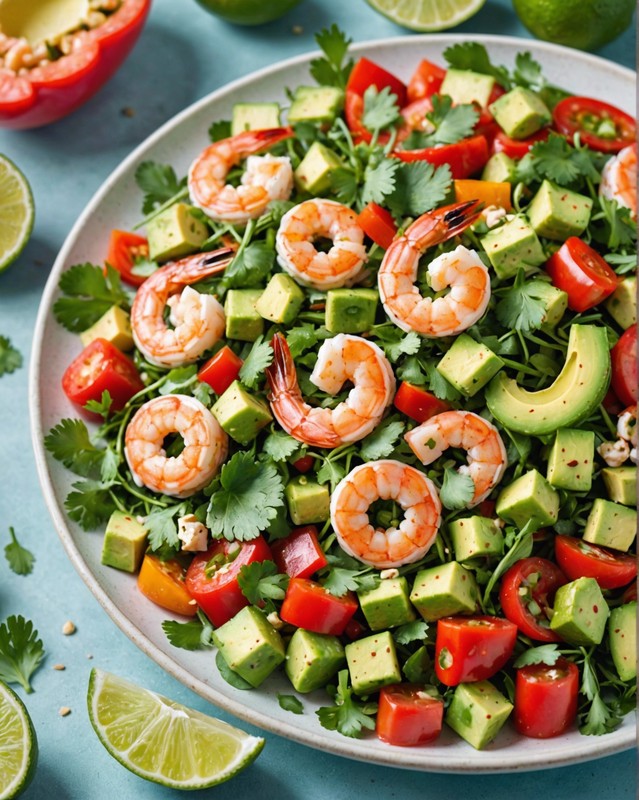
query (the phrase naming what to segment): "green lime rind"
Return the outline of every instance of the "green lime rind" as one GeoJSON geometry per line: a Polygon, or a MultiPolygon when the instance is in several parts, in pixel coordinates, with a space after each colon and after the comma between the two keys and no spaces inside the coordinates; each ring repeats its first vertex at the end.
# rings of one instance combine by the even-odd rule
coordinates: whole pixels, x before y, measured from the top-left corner
{"type": "Polygon", "coordinates": [[[255,26],[272,22],[287,13],[299,4],[300,0],[258,0],[196,0],[200,5],[208,11],[230,23],[238,25],[255,26]]]}
{"type": "Polygon", "coordinates": [[[16,260],[29,240],[33,227],[35,216],[35,208],[31,189],[27,180],[23,174],[13,162],[5,156],[0,154],[0,273],[16,260]]]}
{"type": "Polygon", "coordinates": [[[475,15],[485,5],[485,0],[367,0],[368,4],[378,12],[397,24],[415,31],[424,32],[431,32],[447,30],[460,24],[475,15]]]}
{"type": "Polygon", "coordinates": [[[26,708],[16,693],[8,686],[0,681],[0,760],[0,800],[8,800],[16,798],[26,790],[35,775],[38,758],[38,744],[35,730],[26,708]]]}
{"type": "Polygon", "coordinates": [[[264,739],[250,735],[222,721],[181,705],[105,671],[95,668],[90,673],[87,702],[90,721],[99,739],[109,754],[130,771],[142,778],[174,789],[191,790],[207,788],[228,780],[250,765],[264,748],[264,739]]]}

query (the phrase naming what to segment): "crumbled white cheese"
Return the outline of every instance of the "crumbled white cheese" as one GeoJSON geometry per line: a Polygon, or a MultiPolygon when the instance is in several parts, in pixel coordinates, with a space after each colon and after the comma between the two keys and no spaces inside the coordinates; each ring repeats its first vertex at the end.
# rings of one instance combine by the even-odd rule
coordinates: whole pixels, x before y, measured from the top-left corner
{"type": "Polygon", "coordinates": [[[273,611],[266,616],[267,620],[276,630],[280,630],[284,627],[285,623],[281,619],[276,611],[273,611]]]}
{"type": "Polygon", "coordinates": [[[625,410],[618,418],[617,429],[619,436],[626,441],[631,442],[635,448],[638,443],[637,420],[637,409],[636,405],[625,410]]]}
{"type": "Polygon", "coordinates": [[[497,225],[507,214],[506,209],[500,206],[494,205],[489,205],[481,213],[488,228],[491,228],[497,225]]]}
{"type": "Polygon", "coordinates": [[[609,441],[604,442],[596,449],[608,466],[613,467],[621,466],[628,458],[630,454],[630,449],[627,442],[623,439],[619,439],[615,442],[609,441]]]}
{"type": "Polygon", "coordinates": [[[398,569],[394,568],[384,569],[384,570],[380,571],[380,579],[385,580],[398,578],[399,574],[398,569]]]}
{"type": "Polygon", "coordinates": [[[178,536],[182,543],[182,550],[191,552],[198,551],[203,551],[207,549],[208,536],[209,532],[205,525],[198,521],[194,514],[188,514],[178,518],[178,536]]]}

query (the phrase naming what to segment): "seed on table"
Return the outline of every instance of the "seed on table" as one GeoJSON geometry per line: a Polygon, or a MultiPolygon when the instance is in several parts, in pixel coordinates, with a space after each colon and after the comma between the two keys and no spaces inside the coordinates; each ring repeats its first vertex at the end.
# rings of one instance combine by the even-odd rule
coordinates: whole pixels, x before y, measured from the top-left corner
{"type": "Polygon", "coordinates": [[[303,34],[304,30],[302,26],[300,25],[294,25],[292,28],[292,33],[295,35],[299,35],[303,34]]]}
{"type": "Polygon", "coordinates": [[[60,716],[64,717],[70,714],[72,710],[68,707],[64,706],[60,708],[58,712],[60,716]]]}
{"type": "Polygon", "coordinates": [[[61,664],[54,664],[52,668],[57,671],[62,671],[66,669],[65,665],[61,664]]]}
{"type": "Polygon", "coordinates": [[[68,620],[64,624],[62,628],[62,633],[65,635],[73,635],[76,631],[76,626],[72,621],[68,620]]]}

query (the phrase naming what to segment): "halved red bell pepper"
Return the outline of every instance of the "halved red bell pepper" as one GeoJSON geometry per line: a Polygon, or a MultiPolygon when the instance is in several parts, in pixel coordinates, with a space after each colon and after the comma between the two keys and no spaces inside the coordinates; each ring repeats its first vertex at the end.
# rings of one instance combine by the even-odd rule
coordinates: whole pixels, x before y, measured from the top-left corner
{"type": "Polygon", "coordinates": [[[312,632],[335,635],[341,635],[358,607],[357,598],[350,592],[341,597],[334,596],[318,583],[304,578],[292,578],[289,583],[285,598],[280,611],[280,618],[288,623],[312,632]]]}
{"type": "Polygon", "coordinates": [[[0,127],[19,129],[38,127],[55,121],[67,115],[89,99],[111,76],[129,53],[140,34],[151,6],[151,0],[122,0],[121,6],[99,27],[77,34],[77,40],[82,43],[69,54],[28,71],[27,75],[22,76],[8,70],[0,70],[0,127]]]}
{"type": "Polygon", "coordinates": [[[394,155],[404,162],[426,161],[436,166],[449,165],[453,179],[461,179],[470,177],[483,168],[489,157],[489,150],[486,138],[482,135],[468,138],[452,144],[409,150],[394,150],[394,155]]]}
{"type": "Polygon", "coordinates": [[[242,359],[234,353],[228,345],[225,345],[201,367],[198,373],[198,380],[206,383],[219,395],[223,394],[238,376],[243,363],[242,359]]]}
{"type": "Polygon", "coordinates": [[[397,232],[397,227],[391,213],[374,202],[369,202],[358,215],[358,224],[363,229],[365,234],[377,244],[384,249],[388,249],[397,232]]]}
{"type": "Polygon", "coordinates": [[[320,569],[326,566],[328,562],[323,550],[318,540],[318,533],[316,525],[308,525],[293,530],[288,537],[274,541],[271,546],[273,557],[279,571],[287,574],[291,577],[307,578],[320,569]]]}

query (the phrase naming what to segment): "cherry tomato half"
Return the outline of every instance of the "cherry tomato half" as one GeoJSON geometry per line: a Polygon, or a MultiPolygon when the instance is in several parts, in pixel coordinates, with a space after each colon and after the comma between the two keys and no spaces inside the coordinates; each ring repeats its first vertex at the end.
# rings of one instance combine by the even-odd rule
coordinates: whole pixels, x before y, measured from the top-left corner
{"type": "Polygon", "coordinates": [[[397,232],[397,227],[391,213],[374,202],[369,202],[358,215],[358,224],[363,229],[365,234],[379,246],[386,250],[389,247],[397,232]]]}
{"type": "Polygon", "coordinates": [[[637,390],[638,379],[637,358],[637,325],[635,324],[626,330],[622,335],[611,351],[612,387],[619,400],[626,406],[632,405],[637,402],[638,395],[637,390]]]}
{"type": "Polygon", "coordinates": [[[293,462],[293,467],[300,473],[304,474],[310,471],[316,461],[312,455],[307,454],[307,455],[301,457],[293,462]]]}
{"type": "Polygon", "coordinates": [[[404,162],[421,161],[426,161],[437,167],[448,163],[453,179],[461,179],[470,177],[480,171],[489,159],[489,151],[486,138],[480,135],[471,137],[452,144],[409,150],[395,150],[393,154],[404,162]]]}
{"type": "Polygon", "coordinates": [[[62,386],[65,393],[72,402],[83,407],[91,400],[100,401],[104,390],[108,391],[112,399],[112,410],[120,410],[129,399],[144,387],[134,363],[107,340],[99,338],[92,341],[67,368],[62,378],[62,386]]]}
{"type": "Polygon", "coordinates": [[[566,577],[554,563],[544,558],[534,556],[519,560],[508,569],[503,577],[500,592],[500,600],[504,615],[519,628],[523,634],[537,641],[550,642],[562,641],[560,637],[549,628],[549,608],[552,604],[555,592],[561,586],[568,582],[566,577]]]}
{"type": "Polygon", "coordinates": [[[197,605],[185,587],[185,571],[181,564],[175,560],[163,561],[148,552],[144,557],[137,580],[138,589],[151,601],[165,609],[184,616],[192,616],[196,614],[197,605]]]}
{"type": "Polygon", "coordinates": [[[412,76],[407,87],[407,99],[409,103],[424,98],[429,98],[434,94],[438,93],[446,73],[445,69],[426,59],[422,59],[412,76]]]}
{"type": "Polygon", "coordinates": [[[554,126],[564,135],[572,137],[575,133],[579,133],[581,142],[594,150],[607,153],[616,153],[636,140],[636,124],[633,118],[616,107],[604,102],[590,98],[578,96],[571,96],[560,101],[553,110],[554,126]]]}
{"type": "Polygon", "coordinates": [[[212,388],[215,393],[219,395],[223,394],[238,376],[243,363],[242,359],[234,353],[228,345],[225,345],[201,367],[198,373],[198,380],[206,383],[212,388]]]}
{"type": "Polygon", "coordinates": [[[460,617],[446,617],[438,620],[435,647],[435,672],[440,681],[448,686],[454,686],[462,682],[472,682],[488,679],[501,669],[511,656],[517,638],[517,626],[508,620],[492,616],[460,617]]]}
{"type": "Polygon", "coordinates": [[[274,541],[271,546],[273,557],[279,572],[285,573],[292,577],[307,578],[318,570],[326,566],[328,562],[322,548],[319,543],[317,527],[313,525],[307,525],[293,530],[288,537],[274,541]]]}
{"type": "Polygon", "coordinates": [[[579,671],[574,663],[560,657],[554,665],[538,664],[525,666],[517,670],[516,677],[513,720],[516,730],[523,735],[535,738],[550,738],[564,733],[573,723],[576,717],[578,701],[579,671]]]}
{"type": "Polygon", "coordinates": [[[387,86],[397,98],[397,103],[401,109],[406,103],[406,86],[400,79],[374,62],[362,56],[355,64],[349,76],[346,87],[346,91],[363,96],[367,88],[374,85],[380,91],[387,86]]]}
{"type": "Polygon", "coordinates": [[[196,555],[187,570],[185,584],[189,593],[211,621],[215,627],[220,627],[249,603],[241,590],[238,580],[238,575],[242,566],[258,561],[272,560],[271,550],[262,535],[257,538],[243,542],[230,542],[225,539],[214,542],[207,551],[196,555]]]}
{"type": "Polygon", "coordinates": [[[144,237],[131,232],[114,229],[111,232],[106,262],[119,272],[123,280],[133,286],[139,286],[145,281],[147,276],[137,274],[133,271],[136,258],[148,258],[149,253],[148,240],[144,237]]]}
{"type": "Polygon", "coordinates": [[[557,535],[555,539],[555,555],[557,562],[567,577],[571,580],[575,580],[581,577],[593,577],[602,589],[613,589],[625,586],[631,582],[637,575],[637,565],[635,557],[627,554],[606,549],[600,546],[591,544],[579,538],[557,535]]]}
{"type": "Polygon", "coordinates": [[[376,724],[376,733],[379,739],[389,744],[399,746],[412,746],[433,741],[441,733],[444,706],[443,701],[427,694],[421,686],[410,684],[397,684],[384,687],[380,691],[376,724]]]}
{"type": "Polygon", "coordinates": [[[451,408],[446,402],[439,399],[431,393],[421,388],[404,381],[400,385],[395,395],[393,403],[398,410],[420,423],[425,421],[430,418],[451,408]]]}
{"type": "Polygon", "coordinates": [[[569,309],[580,312],[591,308],[601,302],[614,292],[619,282],[618,277],[601,255],[579,238],[574,236],[568,238],[546,263],[545,268],[552,280],[553,285],[567,293],[569,309]]]}
{"type": "Polygon", "coordinates": [[[292,578],[289,583],[285,597],[281,607],[280,614],[281,619],[288,623],[313,632],[340,636],[358,607],[357,598],[350,592],[341,597],[334,596],[318,583],[304,578],[292,578]]]}
{"type": "Polygon", "coordinates": [[[545,141],[548,137],[550,132],[548,128],[544,128],[524,140],[516,140],[509,137],[501,130],[495,135],[492,145],[492,149],[493,153],[497,153],[502,152],[509,157],[517,160],[524,157],[535,143],[541,141],[545,141]]]}

